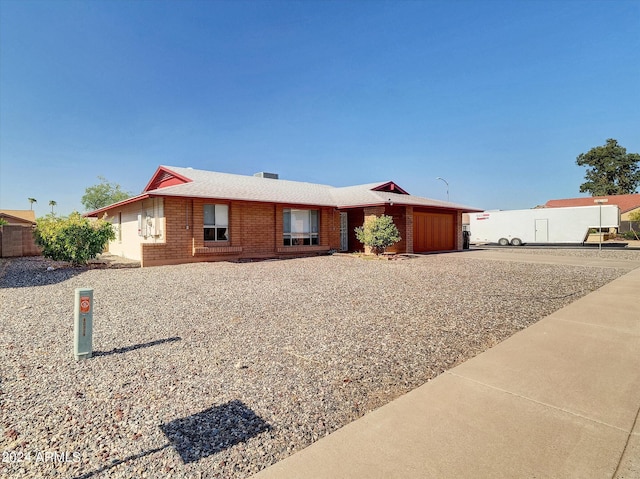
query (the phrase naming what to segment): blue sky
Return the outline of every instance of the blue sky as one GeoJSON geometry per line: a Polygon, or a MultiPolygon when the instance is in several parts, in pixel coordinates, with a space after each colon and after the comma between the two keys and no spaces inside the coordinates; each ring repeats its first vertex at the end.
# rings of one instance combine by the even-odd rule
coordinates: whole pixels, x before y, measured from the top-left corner
{"type": "Polygon", "coordinates": [[[574,164],[577,155],[614,137],[630,152],[640,152],[640,1],[628,1],[243,1],[148,1],[0,0],[0,209],[29,209],[28,196],[37,198],[36,215],[49,213],[48,200],[55,200],[60,214],[83,209],[80,200],[86,187],[98,183],[98,174],[137,195],[160,164],[244,174],[266,171],[279,173],[281,178],[343,186],[391,179],[414,195],[446,200],[446,185],[435,177],[448,180],[451,201],[488,209],[530,208],[554,198],[577,197],[586,170],[574,164]]]}

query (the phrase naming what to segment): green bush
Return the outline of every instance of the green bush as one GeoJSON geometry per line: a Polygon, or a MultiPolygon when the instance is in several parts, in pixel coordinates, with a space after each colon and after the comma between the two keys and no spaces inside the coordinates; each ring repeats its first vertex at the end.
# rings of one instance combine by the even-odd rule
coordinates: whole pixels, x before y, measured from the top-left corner
{"type": "Polygon", "coordinates": [[[369,246],[375,254],[383,253],[388,247],[401,240],[400,233],[395,225],[391,216],[386,215],[382,215],[374,219],[366,222],[363,226],[355,228],[356,238],[366,246],[369,246]]]}
{"type": "Polygon", "coordinates": [[[109,241],[115,239],[115,233],[111,224],[104,219],[93,221],[83,217],[78,212],[74,212],[67,218],[57,217],[53,214],[37,219],[34,237],[37,244],[42,247],[42,256],[59,261],[67,261],[76,265],[85,264],[102,252],[109,241]]]}

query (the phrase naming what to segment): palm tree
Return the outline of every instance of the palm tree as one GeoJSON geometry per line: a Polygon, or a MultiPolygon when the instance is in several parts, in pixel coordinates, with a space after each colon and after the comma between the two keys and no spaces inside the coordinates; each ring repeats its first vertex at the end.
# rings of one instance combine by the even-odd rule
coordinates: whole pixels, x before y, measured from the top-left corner
{"type": "Polygon", "coordinates": [[[50,207],[51,205],[51,209],[52,215],[54,212],[54,206],[58,205],[57,204],[57,202],[53,200],[50,200],[49,203],[50,207]]]}
{"type": "Polygon", "coordinates": [[[30,201],[31,207],[31,211],[33,208],[33,203],[37,203],[37,200],[34,198],[28,198],[29,203],[30,201]]]}

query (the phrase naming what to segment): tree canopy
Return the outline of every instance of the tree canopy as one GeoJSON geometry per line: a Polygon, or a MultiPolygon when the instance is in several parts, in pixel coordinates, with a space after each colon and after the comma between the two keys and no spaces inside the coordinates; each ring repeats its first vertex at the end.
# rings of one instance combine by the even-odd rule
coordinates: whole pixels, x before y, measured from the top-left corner
{"type": "Polygon", "coordinates": [[[587,166],[587,171],[585,175],[586,182],[580,185],[580,192],[588,192],[595,196],[630,194],[634,193],[640,184],[640,153],[627,153],[626,148],[620,146],[616,139],[607,139],[605,145],[594,147],[586,153],[582,153],[577,157],[576,162],[579,166],[587,166]]]}
{"type": "Polygon", "coordinates": [[[131,197],[131,194],[122,190],[120,185],[118,184],[109,183],[104,177],[98,176],[101,182],[99,184],[86,188],[85,193],[81,200],[82,203],[88,212],[89,211],[96,210],[131,197]]]}

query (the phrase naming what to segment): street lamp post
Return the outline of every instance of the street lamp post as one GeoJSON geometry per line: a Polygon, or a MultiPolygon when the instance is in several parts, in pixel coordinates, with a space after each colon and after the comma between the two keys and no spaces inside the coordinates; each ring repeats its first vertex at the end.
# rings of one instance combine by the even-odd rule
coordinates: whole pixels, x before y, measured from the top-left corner
{"type": "Polygon", "coordinates": [[[449,200],[449,185],[447,181],[444,178],[438,177],[435,179],[443,181],[446,185],[447,199],[448,202],[449,200]]]}
{"type": "Polygon", "coordinates": [[[602,242],[602,204],[608,202],[608,199],[597,199],[593,202],[599,205],[599,253],[601,252],[602,242]]]}

